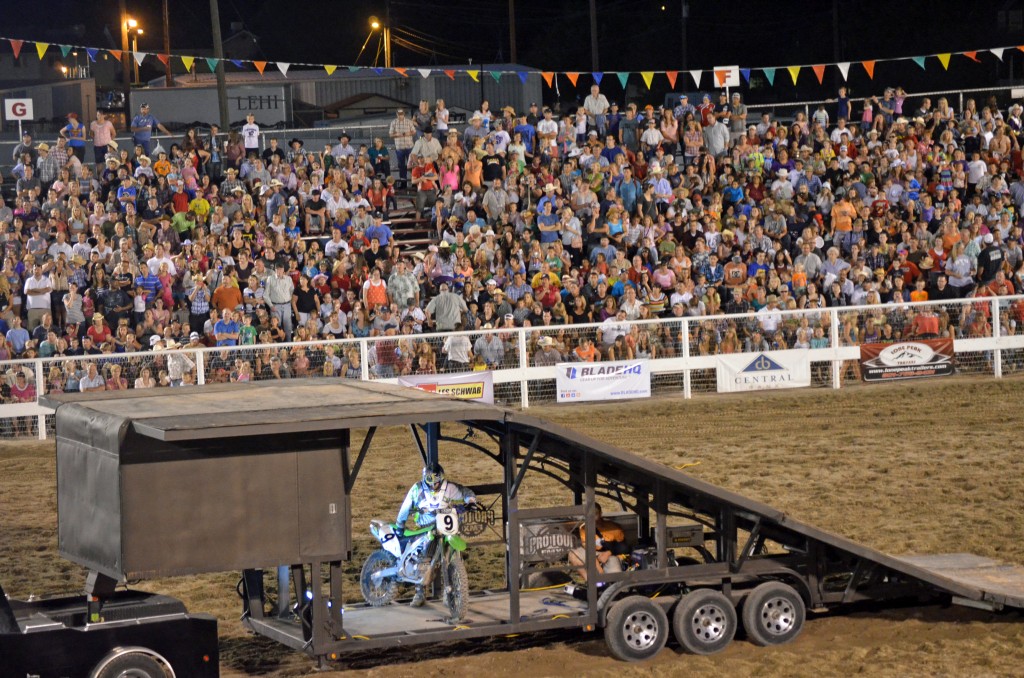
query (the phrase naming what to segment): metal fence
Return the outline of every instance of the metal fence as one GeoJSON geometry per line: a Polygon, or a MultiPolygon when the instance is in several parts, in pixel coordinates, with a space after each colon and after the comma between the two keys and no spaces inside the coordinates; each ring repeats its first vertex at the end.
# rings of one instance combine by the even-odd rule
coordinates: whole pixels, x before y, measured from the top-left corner
{"type": "Polygon", "coordinates": [[[491,369],[498,403],[522,407],[556,400],[554,362],[574,362],[593,345],[600,359],[650,359],[653,395],[680,394],[687,398],[717,391],[717,356],[730,353],[755,355],[765,350],[807,348],[813,386],[838,388],[860,380],[860,344],[897,340],[925,308],[937,313],[941,336],[954,339],[955,367],[958,374],[988,375],[997,378],[1024,373],[1024,300],[1024,296],[790,311],[738,315],[702,316],[628,322],[616,331],[607,324],[537,326],[442,334],[410,334],[387,337],[101,355],[0,362],[0,438],[51,436],[52,412],[37,403],[39,393],[76,391],[101,377],[106,388],[126,389],[308,377],[361,379],[394,383],[398,377],[410,374],[452,373],[478,369],[491,369]],[[453,360],[468,341],[475,361],[469,365],[453,360]],[[543,350],[549,336],[558,355],[543,350]]]}

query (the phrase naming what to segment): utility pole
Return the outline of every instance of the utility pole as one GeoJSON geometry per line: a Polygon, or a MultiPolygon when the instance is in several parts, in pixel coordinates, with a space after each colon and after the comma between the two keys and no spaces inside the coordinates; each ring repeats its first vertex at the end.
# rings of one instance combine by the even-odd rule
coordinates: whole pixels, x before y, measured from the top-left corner
{"type": "Polygon", "coordinates": [[[385,0],[385,18],[383,32],[385,56],[385,67],[390,68],[392,67],[391,25],[390,0],[385,0]]]}
{"type": "Polygon", "coordinates": [[[681,51],[680,58],[680,70],[687,70],[687,54],[688,50],[687,43],[687,23],[689,11],[687,0],[681,0],[681,38],[680,47],[681,51]]]}
{"type": "Polygon", "coordinates": [[[596,0],[590,0],[589,4],[590,20],[591,44],[591,49],[592,71],[599,72],[599,54],[597,38],[597,23],[596,0]]]}
{"type": "Polygon", "coordinates": [[[210,0],[211,21],[214,46],[214,56],[218,59],[216,71],[216,77],[221,129],[226,131],[230,130],[230,125],[225,76],[223,46],[221,32],[218,0],[210,0]]]}
{"type": "Polygon", "coordinates": [[[173,82],[171,70],[170,49],[169,16],[168,0],[163,0],[163,44],[164,54],[168,55],[165,67],[165,83],[167,87],[173,87],[173,82]]]}
{"type": "Polygon", "coordinates": [[[131,122],[131,103],[130,99],[131,87],[130,61],[134,58],[129,52],[128,31],[128,16],[126,8],[126,0],[119,0],[119,8],[121,39],[121,57],[123,84],[124,108],[125,119],[126,123],[131,122]]]}
{"type": "Polygon", "coordinates": [[[509,0],[509,20],[510,57],[511,63],[518,63],[516,37],[516,29],[515,0],[509,0]]]}

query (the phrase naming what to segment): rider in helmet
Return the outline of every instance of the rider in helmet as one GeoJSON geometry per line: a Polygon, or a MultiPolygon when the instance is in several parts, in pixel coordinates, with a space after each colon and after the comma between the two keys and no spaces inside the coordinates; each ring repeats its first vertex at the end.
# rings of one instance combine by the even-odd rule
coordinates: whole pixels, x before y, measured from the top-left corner
{"type": "MultiPolygon", "coordinates": [[[[424,467],[421,480],[413,485],[407,494],[396,519],[398,525],[404,527],[411,513],[416,526],[423,527],[434,524],[438,510],[461,504],[476,504],[475,494],[468,488],[446,479],[443,467],[439,463],[435,462],[424,467]]],[[[426,600],[421,586],[417,586],[411,605],[415,607],[422,606],[426,600]]]]}

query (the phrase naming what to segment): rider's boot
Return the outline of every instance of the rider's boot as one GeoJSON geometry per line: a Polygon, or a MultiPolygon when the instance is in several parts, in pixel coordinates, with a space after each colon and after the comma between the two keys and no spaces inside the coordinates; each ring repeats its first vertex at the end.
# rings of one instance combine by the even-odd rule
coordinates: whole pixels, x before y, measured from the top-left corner
{"type": "Polygon", "coordinates": [[[416,586],[414,596],[410,604],[412,608],[413,607],[422,607],[425,603],[425,596],[424,591],[422,586],[416,586]]]}

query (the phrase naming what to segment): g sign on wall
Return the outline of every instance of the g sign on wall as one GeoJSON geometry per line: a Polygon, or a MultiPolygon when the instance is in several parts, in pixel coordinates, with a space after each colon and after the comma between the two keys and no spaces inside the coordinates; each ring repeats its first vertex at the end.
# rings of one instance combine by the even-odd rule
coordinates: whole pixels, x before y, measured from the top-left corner
{"type": "Polygon", "coordinates": [[[32,99],[4,99],[4,115],[6,121],[17,121],[32,120],[34,116],[32,99]]]}

